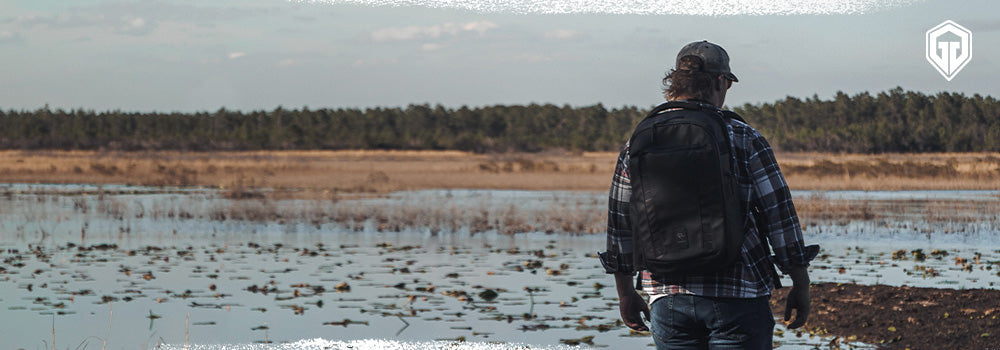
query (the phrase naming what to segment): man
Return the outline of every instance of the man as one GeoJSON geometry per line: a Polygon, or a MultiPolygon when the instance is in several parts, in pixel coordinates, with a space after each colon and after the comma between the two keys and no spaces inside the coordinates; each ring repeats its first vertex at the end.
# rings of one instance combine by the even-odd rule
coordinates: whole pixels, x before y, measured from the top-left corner
{"type": "MultiPolygon", "coordinates": [[[[632,186],[630,164],[629,140],[618,159],[610,192],[607,251],[599,255],[606,271],[614,274],[620,301],[620,314],[625,324],[634,330],[651,331],[658,349],[771,349],[774,321],[768,303],[773,289],[782,287],[774,265],[791,277],[793,284],[787,299],[785,321],[790,321],[793,309],[796,317],[787,327],[798,328],[805,324],[810,309],[808,265],[818,252],[819,246],[805,246],[800,227],[788,188],[765,138],[736,116],[724,121],[732,157],[732,171],[737,177],[737,194],[746,213],[742,226],[742,243],[734,263],[712,271],[689,274],[656,275],[642,270],[637,281],[650,299],[648,305],[632,286],[631,277],[644,266],[635,266],[633,240],[632,186]],[[648,329],[641,315],[650,321],[648,329]]],[[[723,116],[721,109],[728,90],[738,79],[730,70],[728,53],[721,47],[705,40],[685,45],[677,56],[675,67],[663,80],[667,100],[694,103],[701,109],[723,116]]],[[[662,113],[675,113],[673,108],[662,113]]]]}

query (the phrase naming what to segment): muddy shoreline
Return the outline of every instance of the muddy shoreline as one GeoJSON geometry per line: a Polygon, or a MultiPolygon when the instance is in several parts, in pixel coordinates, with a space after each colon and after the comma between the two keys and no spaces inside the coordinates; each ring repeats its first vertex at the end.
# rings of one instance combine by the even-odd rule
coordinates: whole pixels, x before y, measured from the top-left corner
{"type": "MultiPolygon", "coordinates": [[[[1000,290],[986,289],[970,289],[964,290],[946,289],[827,283],[820,283],[811,285],[812,312],[806,326],[794,332],[803,336],[816,335],[830,337],[830,348],[850,348],[842,343],[859,341],[889,349],[986,349],[1000,348],[1000,290]]],[[[783,315],[787,288],[776,292],[772,302],[772,310],[776,316],[783,315]]]]}

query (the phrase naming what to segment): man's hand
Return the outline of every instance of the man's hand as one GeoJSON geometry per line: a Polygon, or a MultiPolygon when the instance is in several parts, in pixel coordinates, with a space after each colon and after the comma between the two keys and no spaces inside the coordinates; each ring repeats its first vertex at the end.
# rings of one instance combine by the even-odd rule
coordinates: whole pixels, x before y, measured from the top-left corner
{"type": "Polygon", "coordinates": [[[784,317],[784,321],[787,322],[791,320],[792,310],[796,310],[795,315],[795,319],[787,325],[787,328],[794,329],[801,327],[807,322],[810,311],[809,277],[805,267],[798,267],[789,272],[793,281],[793,285],[786,299],[786,304],[784,317]]]}
{"type": "Polygon", "coordinates": [[[641,331],[649,331],[642,318],[643,314],[648,321],[650,318],[650,312],[645,300],[637,293],[631,283],[631,276],[620,273],[615,273],[616,286],[619,296],[619,305],[621,317],[626,326],[634,330],[641,331]]]}
{"type": "Polygon", "coordinates": [[[637,331],[650,331],[640,315],[644,315],[647,321],[650,317],[650,312],[645,300],[633,290],[629,293],[619,296],[620,303],[619,305],[621,317],[627,327],[637,331]]]}
{"type": "Polygon", "coordinates": [[[797,310],[795,314],[795,319],[787,325],[787,328],[794,329],[801,327],[806,323],[810,310],[810,299],[808,286],[804,287],[792,287],[787,297],[785,310],[784,321],[787,322],[791,320],[792,312],[793,309],[797,310]]]}

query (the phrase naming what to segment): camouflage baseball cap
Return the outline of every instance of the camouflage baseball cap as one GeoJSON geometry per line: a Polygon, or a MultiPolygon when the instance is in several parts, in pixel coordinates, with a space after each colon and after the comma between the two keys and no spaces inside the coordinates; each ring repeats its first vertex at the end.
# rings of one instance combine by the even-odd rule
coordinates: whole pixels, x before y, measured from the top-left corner
{"type": "Polygon", "coordinates": [[[720,46],[704,40],[703,41],[693,42],[683,47],[678,54],[675,68],[679,66],[682,57],[691,56],[695,56],[701,58],[704,63],[702,71],[714,73],[720,73],[728,79],[734,82],[739,82],[738,78],[731,72],[729,64],[729,57],[726,51],[720,46]]]}

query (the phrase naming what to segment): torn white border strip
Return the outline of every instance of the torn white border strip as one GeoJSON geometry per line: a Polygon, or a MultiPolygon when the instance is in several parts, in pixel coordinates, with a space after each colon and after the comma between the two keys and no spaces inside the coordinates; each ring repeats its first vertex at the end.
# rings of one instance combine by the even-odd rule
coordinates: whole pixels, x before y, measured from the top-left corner
{"type": "Polygon", "coordinates": [[[293,343],[275,344],[228,344],[206,345],[167,345],[158,347],[158,349],[173,350],[261,350],[265,349],[274,350],[406,350],[555,350],[577,350],[581,348],[562,345],[542,346],[520,344],[473,342],[443,341],[402,341],[375,339],[344,341],[338,341],[322,339],[311,339],[309,340],[301,340],[293,343]]]}
{"type": "Polygon", "coordinates": [[[302,3],[354,4],[378,7],[383,6],[399,7],[412,6],[469,10],[477,12],[528,14],[578,14],[589,13],[612,14],[665,15],[733,16],[738,15],[792,15],[815,14],[863,14],[907,5],[922,0],[758,0],[752,1],[724,0],[481,0],[287,0],[302,3]]]}

